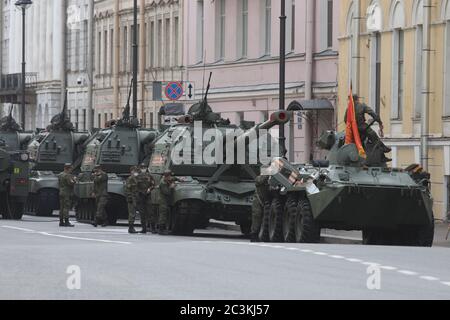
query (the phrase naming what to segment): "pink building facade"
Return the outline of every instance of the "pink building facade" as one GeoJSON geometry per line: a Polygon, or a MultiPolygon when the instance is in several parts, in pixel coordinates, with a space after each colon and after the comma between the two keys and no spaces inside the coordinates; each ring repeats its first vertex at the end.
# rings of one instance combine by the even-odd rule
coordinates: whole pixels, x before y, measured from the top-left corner
{"type": "MultiPolygon", "coordinates": [[[[281,2],[277,0],[190,0],[183,2],[183,18],[184,46],[183,50],[185,69],[184,80],[192,84],[196,100],[200,99],[210,72],[213,73],[209,98],[209,103],[215,112],[237,124],[242,120],[260,122],[266,120],[271,112],[279,108],[279,43],[281,2]]],[[[315,145],[315,141],[322,131],[336,127],[334,109],[337,97],[338,39],[338,26],[339,0],[286,0],[287,15],[286,42],[287,55],[286,66],[286,109],[293,100],[300,101],[307,111],[297,112],[292,121],[286,128],[288,155],[291,161],[302,163],[321,156],[315,145]],[[332,103],[328,106],[322,101],[311,101],[324,98],[332,103]]]]}

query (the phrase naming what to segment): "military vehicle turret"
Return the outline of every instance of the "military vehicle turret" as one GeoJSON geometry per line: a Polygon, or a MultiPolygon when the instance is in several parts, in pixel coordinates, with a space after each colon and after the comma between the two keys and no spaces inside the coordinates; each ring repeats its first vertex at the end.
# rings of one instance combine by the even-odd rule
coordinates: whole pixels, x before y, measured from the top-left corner
{"type": "Polygon", "coordinates": [[[24,212],[24,207],[28,194],[29,156],[26,150],[26,146],[32,138],[33,134],[24,132],[12,117],[12,107],[8,115],[0,120],[0,213],[4,219],[21,219],[24,212]]]}
{"type": "Polygon", "coordinates": [[[77,199],[76,216],[78,221],[86,223],[90,223],[94,221],[96,211],[95,200],[92,196],[93,186],[93,182],[91,179],[91,174],[95,166],[100,165],[105,172],[108,173],[108,189],[109,199],[106,208],[109,224],[114,225],[118,219],[128,219],[128,211],[124,188],[124,184],[130,173],[130,168],[144,163],[148,163],[152,150],[152,144],[159,134],[157,130],[141,128],[136,118],[130,117],[130,107],[131,87],[127,104],[120,120],[110,123],[108,128],[99,131],[94,134],[87,146],[86,151],[81,166],[81,172],[79,176],[79,180],[75,186],[75,195],[77,199]]]}
{"type": "Polygon", "coordinates": [[[58,174],[62,172],[66,163],[72,163],[76,171],[79,169],[85,144],[91,135],[87,132],[76,132],[76,131],[67,114],[67,92],[65,100],[61,113],[55,116],[46,130],[37,134],[28,147],[32,169],[30,176],[30,192],[27,204],[27,211],[38,216],[51,216],[54,210],[59,210],[59,191],[58,174]]]}
{"type": "MultiPolygon", "coordinates": [[[[170,203],[168,230],[173,235],[191,235],[195,229],[203,228],[210,219],[234,222],[239,225],[243,234],[249,234],[251,225],[251,209],[255,188],[255,177],[259,175],[260,163],[258,156],[257,142],[255,150],[248,148],[249,144],[260,135],[262,129],[268,130],[275,126],[287,123],[290,118],[287,112],[277,112],[271,115],[270,120],[262,124],[250,127],[248,123],[244,124],[243,128],[232,124],[213,111],[206,101],[210,85],[202,102],[193,105],[190,109],[187,116],[180,118],[180,124],[172,126],[156,140],[149,168],[158,185],[165,171],[170,170],[173,174],[176,181],[176,187],[170,203]],[[238,146],[244,146],[244,153],[239,162],[238,146]],[[233,152],[234,158],[224,158],[230,150],[238,152],[233,152]],[[258,161],[250,162],[250,157],[258,161]],[[205,158],[209,153],[210,159],[205,158]]],[[[155,212],[159,212],[159,191],[157,187],[152,193],[152,202],[155,212]]],[[[272,139],[269,134],[265,143],[272,139]]]]}
{"type": "Polygon", "coordinates": [[[360,157],[355,144],[345,144],[345,134],[330,131],[323,134],[318,145],[329,151],[327,161],[315,162],[315,166],[292,166],[284,159],[275,159],[270,168],[264,172],[271,177],[272,195],[271,204],[267,208],[261,234],[264,240],[296,242],[318,242],[320,238],[320,230],[324,228],[342,230],[362,230],[364,245],[432,246],[434,234],[433,202],[430,192],[430,175],[422,170],[419,165],[412,165],[405,169],[388,168],[382,149],[365,140],[366,159],[360,157]]]}

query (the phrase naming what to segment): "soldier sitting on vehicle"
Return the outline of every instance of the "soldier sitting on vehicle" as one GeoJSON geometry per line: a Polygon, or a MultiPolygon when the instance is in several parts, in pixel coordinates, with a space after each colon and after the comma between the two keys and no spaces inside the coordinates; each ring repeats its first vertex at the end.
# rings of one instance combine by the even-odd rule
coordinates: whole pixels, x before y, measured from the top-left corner
{"type": "Polygon", "coordinates": [[[107,227],[107,220],[106,207],[108,200],[108,192],[107,188],[108,182],[108,175],[103,171],[101,166],[97,165],[94,169],[93,175],[94,187],[94,191],[92,195],[96,201],[96,214],[95,221],[93,225],[96,228],[100,223],[103,227],[107,227]]]}
{"type": "Polygon", "coordinates": [[[168,235],[167,227],[167,223],[169,212],[169,208],[173,195],[175,188],[175,181],[170,170],[166,170],[161,181],[159,185],[159,234],[162,235],[168,235]]]}
{"type": "Polygon", "coordinates": [[[58,176],[59,184],[60,208],[59,219],[60,217],[60,222],[59,227],[74,227],[74,225],[70,224],[69,217],[69,212],[72,206],[73,197],[74,191],[74,186],[76,182],[76,178],[72,174],[73,168],[71,164],[65,164],[63,172],[58,176]]]}
{"type": "Polygon", "coordinates": [[[128,232],[131,234],[136,234],[137,232],[134,227],[135,220],[136,216],[136,205],[137,183],[136,178],[138,175],[138,168],[134,166],[130,170],[130,177],[126,180],[125,187],[125,194],[127,199],[128,209],[129,224],[129,228],[128,232]]]}
{"type": "MultiPolygon", "coordinates": [[[[355,106],[355,115],[358,128],[361,138],[366,137],[375,145],[379,145],[383,153],[388,153],[392,151],[391,148],[387,147],[381,140],[377,133],[367,124],[365,116],[367,114],[373,118],[375,122],[379,123],[380,129],[380,134],[383,139],[384,136],[383,131],[384,127],[381,119],[379,115],[375,113],[373,109],[363,103],[360,103],[358,95],[354,95],[353,98],[355,106]]],[[[345,124],[347,122],[347,110],[344,117],[345,124]]]]}

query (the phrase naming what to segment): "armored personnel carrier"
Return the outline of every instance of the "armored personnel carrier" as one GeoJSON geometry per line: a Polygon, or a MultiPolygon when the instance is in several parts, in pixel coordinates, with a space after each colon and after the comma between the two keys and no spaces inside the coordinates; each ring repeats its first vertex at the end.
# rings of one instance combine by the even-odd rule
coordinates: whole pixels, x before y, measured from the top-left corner
{"type": "Polygon", "coordinates": [[[361,158],[354,144],[345,145],[345,135],[330,131],[323,134],[319,142],[319,146],[329,151],[328,159],[314,166],[293,166],[284,159],[275,159],[269,169],[264,174],[269,175],[272,192],[270,203],[266,209],[265,218],[260,236],[263,240],[316,243],[320,241],[320,230],[324,228],[342,230],[362,230],[364,245],[432,246],[434,234],[433,202],[430,192],[430,175],[422,170],[419,165],[412,165],[405,169],[392,169],[387,167],[384,155],[380,149],[366,140],[367,159],[361,158]]]}
{"type": "MultiPolygon", "coordinates": [[[[256,139],[262,129],[268,130],[278,125],[282,125],[288,122],[290,118],[288,113],[284,112],[273,113],[267,122],[249,128],[248,123],[242,128],[230,124],[230,121],[221,118],[218,114],[214,113],[207,103],[209,84],[203,101],[192,106],[187,116],[180,119],[180,124],[173,126],[169,129],[156,140],[149,168],[157,185],[165,172],[170,170],[173,174],[176,181],[176,187],[170,205],[169,223],[166,227],[171,234],[178,235],[191,235],[195,229],[203,228],[212,219],[234,222],[239,225],[243,234],[249,234],[251,225],[251,210],[255,187],[255,178],[259,175],[260,165],[258,160],[255,165],[248,160],[250,155],[248,146],[252,139],[256,139]],[[224,161],[217,148],[214,161],[209,161],[205,159],[196,159],[201,154],[205,154],[214,138],[215,147],[222,147],[225,143],[230,132],[239,132],[231,142],[231,149],[235,150],[243,142],[246,146],[246,158],[244,162],[239,162],[234,159],[224,161]],[[201,138],[210,134],[211,142],[201,138]],[[176,159],[180,154],[184,160],[176,159]]],[[[157,187],[152,193],[153,210],[158,214],[159,208],[159,191],[157,187]]]]}
{"type": "Polygon", "coordinates": [[[28,194],[29,156],[26,150],[26,146],[32,138],[33,134],[23,132],[21,128],[12,117],[12,107],[8,116],[0,120],[0,213],[4,219],[21,219],[24,212],[24,207],[28,194]]]}
{"type": "Polygon", "coordinates": [[[142,163],[148,163],[152,150],[152,144],[159,134],[158,130],[148,129],[144,129],[139,126],[137,119],[130,117],[130,103],[131,87],[128,102],[123,113],[122,119],[110,123],[108,128],[96,132],[90,140],[81,163],[81,171],[78,181],[75,186],[75,195],[77,199],[76,216],[78,221],[86,223],[90,223],[94,221],[96,211],[95,200],[92,196],[93,186],[93,182],[91,174],[96,165],[100,165],[104,171],[108,174],[108,189],[109,199],[106,208],[109,224],[114,225],[118,219],[128,219],[128,212],[124,186],[126,180],[129,176],[131,167],[139,165],[142,163]]]}
{"type": "Polygon", "coordinates": [[[28,147],[32,169],[30,176],[30,192],[27,204],[27,211],[38,216],[51,216],[54,210],[59,210],[59,191],[58,174],[62,172],[66,163],[72,163],[76,172],[80,166],[84,148],[90,136],[89,132],[76,132],[74,127],[67,115],[67,95],[65,101],[62,111],[51,120],[51,124],[42,132],[36,135],[28,147]]]}

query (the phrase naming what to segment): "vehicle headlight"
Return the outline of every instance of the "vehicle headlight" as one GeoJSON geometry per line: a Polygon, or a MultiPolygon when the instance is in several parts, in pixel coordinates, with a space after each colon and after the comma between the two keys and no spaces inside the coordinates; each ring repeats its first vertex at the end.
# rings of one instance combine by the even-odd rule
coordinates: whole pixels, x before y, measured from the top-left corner
{"type": "Polygon", "coordinates": [[[20,155],[20,159],[25,162],[26,161],[30,160],[29,159],[29,155],[25,153],[24,153],[20,155]]]}

